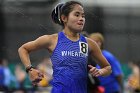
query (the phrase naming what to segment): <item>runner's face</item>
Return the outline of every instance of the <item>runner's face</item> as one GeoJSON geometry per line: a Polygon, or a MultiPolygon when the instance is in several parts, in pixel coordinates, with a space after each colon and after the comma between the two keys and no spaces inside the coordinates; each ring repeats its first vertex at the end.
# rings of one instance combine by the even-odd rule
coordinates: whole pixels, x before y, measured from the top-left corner
{"type": "Polygon", "coordinates": [[[66,25],[64,26],[66,26],[71,30],[78,32],[81,32],[83,29],[85,22],[85,17],[83,7],[77,4],[76,4],[73,9],[69,14],[67,18],[66,25]]]}

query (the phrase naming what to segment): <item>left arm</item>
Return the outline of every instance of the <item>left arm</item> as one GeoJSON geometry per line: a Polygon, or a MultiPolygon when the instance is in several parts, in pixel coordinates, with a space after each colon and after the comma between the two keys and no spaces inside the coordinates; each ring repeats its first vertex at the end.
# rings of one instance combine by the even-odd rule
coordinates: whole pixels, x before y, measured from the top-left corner
{"type": "Polygon", "coordinates": [[[97,42],[95,42],[92,40],[88,38],[87,37],[87,41],[88,43],[91,56],[95,58],[94,59],[98,62],[96,63],[99,64],[101,68],[102,69],[97,69],[97,68],[90,65],[87,66],[90,68],[90,73],[94,76],[98,77],[99,76],[106,76],[110,74],[112,72],[111,67],[109,63],[104,56],[103,56],[101,51],[99,47],[96,43],[97,42]]]}

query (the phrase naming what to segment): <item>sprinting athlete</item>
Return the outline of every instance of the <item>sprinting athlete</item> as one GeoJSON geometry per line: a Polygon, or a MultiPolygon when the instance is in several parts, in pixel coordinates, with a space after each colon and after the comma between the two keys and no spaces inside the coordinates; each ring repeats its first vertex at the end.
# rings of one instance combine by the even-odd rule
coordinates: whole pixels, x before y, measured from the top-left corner
{"type": "Polygon", "coordinates": [[[63,30],[58,33],[50,35],[45,35],[41,36],[35,40],[24,44],[19,48],[18,52],[22,62],[24,65],[29,75],[30,79],[34,85],[38,85],[38,82],[43,78],[43,74],[32,66],[30,61],[29,54],[30,52],[41,49],[46,49],[50,52],[51,56],[51,60],[53,65],[53,76],[52,85],[53,87],[51,93],[87,93],[87,62],[87,57],[89,53],[98,61],[98,63],[101,67],[101,69],[97,69],[97,68],[90,65],[88,65],[90,69],[90,73],[94,76],[105,76],[110,74],[111,73],[111,69],[110,65],[107,60],[106,60],[102,54],[100,49],[96,43],[88,38],[86,38],[82,35],[80,33],[83,29],[85,22],[85,16],[83,6],[82,4],[76,1],[69,1],[65,3],[57,5],[52,12],[52,20],[63,27],[63,30]]]}

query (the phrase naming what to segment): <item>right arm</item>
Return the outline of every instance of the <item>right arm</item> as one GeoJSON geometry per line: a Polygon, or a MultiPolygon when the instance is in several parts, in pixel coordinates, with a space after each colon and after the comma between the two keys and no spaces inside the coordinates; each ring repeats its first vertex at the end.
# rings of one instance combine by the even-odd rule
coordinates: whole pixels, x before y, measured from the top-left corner
{"type": "MultiPolygon", "coordinates": [[[[51,38],[54,38],[54,35],[45,35],[43,36],[42,36],[33,41],[31,41],[22,45],[18,50],[19,55],[21,60],[25,67],[26,68],[30,67],[31,65],[29,54],[30,52],[35,51],[41,49],[45,49],[43,48],[50,50],[48,51],[53,51],[52,47],[53,47],[52,41],[53,43],[54,41],[55,40],[51,38]]],[[[32,81],[36,81],[38,82],[34,83],[35,85],[41,80],[43,76],[39,71],[39,70],[32,68],[29,70],[29,76],[31,80],[32,81]]]]}
{"type": "Polygon", "coordinates": [[[33,51],[35,51],[39,49],[48,48],[49,47],[51,43],[50,42],[50,37],[52,36],[45,35],[43,36],[42,36],[33,41],[31,41],[22,45],[18,50],[19,55],[21,60],[25,67],[25,68],[29,66],[30,64],[31,66],[30,58],[29,57],[29,53],[33,51]]]}

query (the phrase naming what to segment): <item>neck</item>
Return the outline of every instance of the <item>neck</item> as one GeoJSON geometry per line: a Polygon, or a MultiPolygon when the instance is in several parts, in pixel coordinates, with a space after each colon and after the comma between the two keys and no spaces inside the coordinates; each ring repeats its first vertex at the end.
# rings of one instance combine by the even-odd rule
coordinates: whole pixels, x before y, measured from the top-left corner
{"type": "Polygon", "coordinates": [[[80,36],[78,35],[80,34],[74,31],[72,31],[68,29],[64,29],[63,31],[66,37],[71,40],[74,41],[80,40],[79,39],[80,36]]]}

